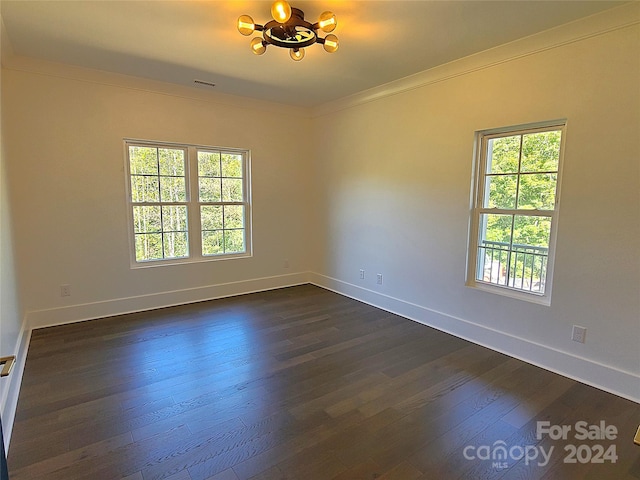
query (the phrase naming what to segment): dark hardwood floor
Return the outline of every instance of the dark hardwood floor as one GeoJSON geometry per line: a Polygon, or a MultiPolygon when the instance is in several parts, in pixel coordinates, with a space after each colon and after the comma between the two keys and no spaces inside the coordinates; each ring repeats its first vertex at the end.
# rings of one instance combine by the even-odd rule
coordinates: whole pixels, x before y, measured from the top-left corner
{"type": "Polygon", "coordinates": [[[113,480],[191,480],[286,479],[290,480],[535,479],[640,479],[640,448],[631,441],[640,420],[639,405],[345,297],[308,285],[33,331],[8,458],[11,480],[113,480]],[[616,439],[577,440],[579,421],[617,428],[616,439]],[[536,437],[537,421],[571,428],[566,440],[536,437]]]}

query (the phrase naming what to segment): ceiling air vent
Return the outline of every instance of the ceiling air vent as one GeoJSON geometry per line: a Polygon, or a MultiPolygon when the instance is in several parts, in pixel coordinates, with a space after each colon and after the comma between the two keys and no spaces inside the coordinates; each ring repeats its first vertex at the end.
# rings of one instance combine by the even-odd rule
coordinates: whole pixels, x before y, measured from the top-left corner
{"type": "Polygon", "coordinates": [[[195,78],[194,83],[202,85],[211,87],[215,87],[215,84],[207,81],[196,79],[195,78]]]}

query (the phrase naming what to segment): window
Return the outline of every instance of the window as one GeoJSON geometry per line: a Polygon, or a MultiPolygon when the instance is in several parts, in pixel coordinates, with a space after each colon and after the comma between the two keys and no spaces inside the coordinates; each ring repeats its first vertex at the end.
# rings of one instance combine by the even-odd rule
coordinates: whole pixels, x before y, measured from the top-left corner
{"type": "Polygon", "coordinates": [[[199,200],[202,237],[202,254],[206,256],[225,254],[245,253],[245,216],[243,160],[243,156],[237,153],[209,150],[207,151],[198,151],[198,194],[199,200]]]}
{"type": "Polygon", "coordinates": [[[250,255],[250,210],[248,176],[248,151],[229,149],[125,140],[132,249],[132,264],[136,266],[209,260],[250,255]]]}
{"type": "Polygon", "coordinates": [[[544,303],[549,303],[552,272],[554,240],[558,213],[560,172],[565,125],[563,121],[548,124],[480,132],[476,136],[476,161],[469,255],[468,284],[544,303]]]}

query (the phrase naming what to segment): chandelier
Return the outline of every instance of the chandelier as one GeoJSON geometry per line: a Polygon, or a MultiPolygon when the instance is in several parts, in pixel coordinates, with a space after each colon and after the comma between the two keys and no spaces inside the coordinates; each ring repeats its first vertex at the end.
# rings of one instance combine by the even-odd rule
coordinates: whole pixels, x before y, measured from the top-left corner
{"type": "Polygon", "coordinates": [[[317,23],[311,24],[304,19],[304,11],[291,7],[287,1],[279,0],[273,3],[271,7],[272,20],[263,25],[256,24],[250,15],[243,15],[239,17],[237,26],[240,33],[246,36],[252,35],[255,31],[262,32],[262,37],[254,37],[251,41],[250,46],[254,54],[259,55],[264,54],[268,45],[273,45],[284,48],[288,48],[290,56],[294,61],[300,61],[305,55],[304,48],[316,43],[322,44],[326,52],[333,53],[338,49],[338,39],[334,34],[327,35],[323,38],[318,35],[319,30],[326,33],[332,32],[337,24],[336,17],[332,12],[326,11],[321,14],[317,23]]]}

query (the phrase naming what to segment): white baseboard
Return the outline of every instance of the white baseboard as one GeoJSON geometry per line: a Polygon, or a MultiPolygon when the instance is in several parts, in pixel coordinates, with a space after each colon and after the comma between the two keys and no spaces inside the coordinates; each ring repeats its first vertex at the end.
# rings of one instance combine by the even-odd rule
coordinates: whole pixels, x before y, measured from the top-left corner
{"type": "Polygon", "coordinates": [[[301,272],[292,274],[253,279],[157,293],[68,306],[27,312],[27,328],[35,329],[125,314],[168,307],[269,290],[308,283],[308,272],[301,272]]]}
{"type": "Polygon", "coordinates": [[[315,273],[309,273],[309,281],[318,286],[399,315],[439,330],[537,366],[619,396],[640,403],[640,375],[625,371],[581,357],[544,345],[456,317],[336,279],[315,273]]]}
{"type": "Polygon", "coordinates": [[[0,405],[4,438],[5,453],[8,453],[11,436],[15,419],[19,394],[24,371],[31,334],[31,330],[27,328],[25,319],[19,334],[14,351],[16,362],[8,378],[8,384],[4,390],[0,405]]]}

